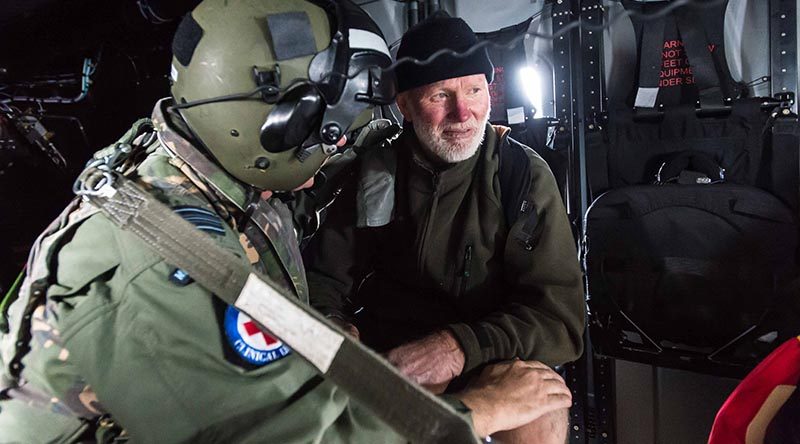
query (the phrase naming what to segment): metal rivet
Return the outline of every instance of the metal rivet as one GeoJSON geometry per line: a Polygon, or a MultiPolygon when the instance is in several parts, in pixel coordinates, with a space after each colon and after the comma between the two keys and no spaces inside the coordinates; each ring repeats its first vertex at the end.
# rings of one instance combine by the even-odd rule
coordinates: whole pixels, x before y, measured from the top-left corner
{"type": "Polygon", "coordinates": [[[255,163],[255,167],[259,169],[263,170],[267,169],[270,165],[270,162],[268,158],[264,157],[260,157],[256,159],[255,163]]]}
{"type": "Polygon", "coordinates": [[[327,142],[331,144],[335,144],[341,137],[342,129],[335,123],[329,123],[322,128],[321,134],[323,139],[327,142]]]}
{"type": "Polygon", "coordinates": [[[783,31],[780,35],[781,37],[785,37],[786,35],[785,31],[784,33],[783,31]]]}
{"type": "Polygon", "coordinates": [[[787,72],[786,68],[782,68],[781,71],[785,73],[786,72],[787,72]]]}
{"type": "Polygon", "coordinates": [[[231,129],[230,131],[230,135],[234,137],[238,137],[239,136],[239,132],[235,129],[231,129]]]}
{"type": "Polygon", "coordinates": [[[785,19],[786,18],[786,14],[781,14],[780,17],[781,19],[785,19]]]}

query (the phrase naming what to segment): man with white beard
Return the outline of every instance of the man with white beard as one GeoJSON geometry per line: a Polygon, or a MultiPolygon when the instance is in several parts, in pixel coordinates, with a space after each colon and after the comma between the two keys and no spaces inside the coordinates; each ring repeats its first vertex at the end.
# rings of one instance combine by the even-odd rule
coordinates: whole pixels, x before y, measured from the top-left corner
{"type": "MultiPolygon", "coordinates": [[[[311,304],[382,354],[404,374],[436,393],[458,391],[482,372],[492,372],[495,363],[516,359],[530,360],[546,369],[576,359],[582,353],[584,321],[583,285],[572,234],[556,183],[546,163],[532,150],[508,137],[509,129],[488,124],[490,101],[488,86],[495,70],[484,49],[462,58],[445,55],[424,66],[405,62],[397,68],[398,89],[397,104],[404,117],[403,132],[395,139],[362,153],[357,174],[343,186],[336,203],[328,208],[327,219],[306,251],[311,304]]],[[[442,48],[462,53],[477,43],[477,37],[463,20],[438,13],[407,31],[402,40],[397,58],[410,57],[423,61],[442,48]]],[[[545,414],[526,426],[494,435],[502,442],[565,443],[568,423],[567,409],[560,408],[545,414]]],[[[554,372],[548,384],[564,384],[554,372]]]]}

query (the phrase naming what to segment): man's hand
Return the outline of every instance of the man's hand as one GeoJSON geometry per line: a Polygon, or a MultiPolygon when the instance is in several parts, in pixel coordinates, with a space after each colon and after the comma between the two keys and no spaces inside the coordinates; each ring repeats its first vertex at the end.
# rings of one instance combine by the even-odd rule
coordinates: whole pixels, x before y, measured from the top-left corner
{"type": "Polygon", "coordinates": [[[458,343],[450,331],[445,330],[434,333],[419,340],[405,344],[389,351],[386,357],[398,370],[412,380],[428,388],[435,393],[441,393],[452,379],[461,374],[465,361],[465,356],[458,343]]]}
{"type": "Polygon", "coordinates": [[[499,431],[514,429],[529,423],[542,416],[553,411],[570,407],[572,402],[571,393],[561,376],[544,364],[536,361],[525,361],[515,360],[487,366],[478,378],[471,383],[465,390],[457,395],[465,405],[472,410],[473,424],[479,436],[484,437],[499,431]]]}

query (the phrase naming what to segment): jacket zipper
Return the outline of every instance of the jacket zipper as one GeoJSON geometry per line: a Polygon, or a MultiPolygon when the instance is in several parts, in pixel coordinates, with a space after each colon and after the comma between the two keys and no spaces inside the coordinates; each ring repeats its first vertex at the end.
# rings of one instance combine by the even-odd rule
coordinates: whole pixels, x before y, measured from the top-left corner
{"type": "Polygon", "coordinates": [[[472,246],[473,245],[469,244],[465,246],[464,265],[462,275],[461,286],[459,294],[459,298],[465,294],[468,281],[469,281],[471,271],[472,251],[472,246]]]}
{"type": "Polygon", "coordinates": [[[427,239],[430,226],[435,217],[438,204],[438,199],[439,173],[434,173],[432,177],[433,187],[430,209],[425,222],[425,225],[422,236],[420,240],[420,247],[418,261],[417,261],[419,269],[418,270],[419,276],[422,277],[425,269],[425,261],[427,248],[427,239]]]}

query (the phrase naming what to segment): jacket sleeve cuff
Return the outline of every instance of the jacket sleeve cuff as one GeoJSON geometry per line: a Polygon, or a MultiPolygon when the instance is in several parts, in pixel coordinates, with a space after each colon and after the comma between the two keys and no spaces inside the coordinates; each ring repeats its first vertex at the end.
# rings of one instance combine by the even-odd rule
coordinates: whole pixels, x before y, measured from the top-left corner
{"type": "Polygon", "coordinates": [[[468,324],[461,323],[447,325],[447,328],[451,331],[458,342],[465,356],[464,368],[462,374],[467,372],[475,368],[484,363],[478,340],[473,330],[468,324]]]}
{"type": "Polygon", "coordinates": [[[456,395],[452,394],[443,394],[439,396],[439,398],[454,409],[457,413],[465,417],[474,430],[474,422],[472,414],[472,410],[461,401],[456,395]]]}

